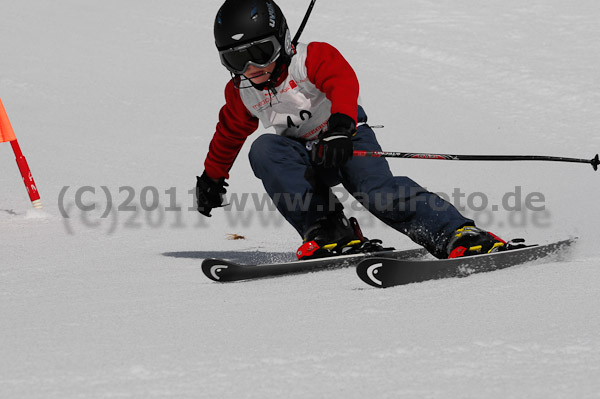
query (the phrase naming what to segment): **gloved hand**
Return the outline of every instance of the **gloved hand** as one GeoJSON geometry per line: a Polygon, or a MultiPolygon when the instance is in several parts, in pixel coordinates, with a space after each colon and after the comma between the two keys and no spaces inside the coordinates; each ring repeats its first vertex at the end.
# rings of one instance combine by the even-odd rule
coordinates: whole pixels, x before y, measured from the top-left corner
{"type": "Polygon", "coordinates": [[[223,206],[223,196],[226,192],[225,186],[228,186],[223,177],[216,182],[207,176],[205,170],[202,175],[197,178],[196,192],[197,196],[197,209],[203,216],[211,217],[211,209],[223,206]]]}
{"type": "Polygon", "coordinates": [[[318,142],[312,148],[311,158],[314,163],[325,168],[340,167],[353,157],[353,144],[351,138],[356,132],[356,128],[354,120],[350,117],[341,113],[336,113],[331,115],[328,124],[327,130],[320,133],[318,142]]]}

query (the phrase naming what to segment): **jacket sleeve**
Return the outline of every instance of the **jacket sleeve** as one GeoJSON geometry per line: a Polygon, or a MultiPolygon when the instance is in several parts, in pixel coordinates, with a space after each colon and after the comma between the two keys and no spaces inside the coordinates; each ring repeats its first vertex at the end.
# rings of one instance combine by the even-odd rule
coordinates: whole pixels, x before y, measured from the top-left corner
{"type": "Polygon", "coordinates": [[[239,90],[235,88],[231,80],[225,88],[225,95],[226,103],[221,109],[219,115],[219,121],[216,127],[216,131],[210,143],[208,153],[204,164],[206,173],[212,179],[229,178],[229,171],[248,136],[254,132],[258,127],[258,118],[254,117],[247,109],[243,103],[239,94],[239,90]]]}
{"type": "Polygon", "coordinates": [[[308,78],[319,90],[323,92],[332,103],[331,110],[331,114],[339,112],[347,115],[353,118],[356,124],[359,89],[359,84],[354,70],[337,49],[327,43],[313,42],[307,46],[307,56],[305,64],[308,78]]]}

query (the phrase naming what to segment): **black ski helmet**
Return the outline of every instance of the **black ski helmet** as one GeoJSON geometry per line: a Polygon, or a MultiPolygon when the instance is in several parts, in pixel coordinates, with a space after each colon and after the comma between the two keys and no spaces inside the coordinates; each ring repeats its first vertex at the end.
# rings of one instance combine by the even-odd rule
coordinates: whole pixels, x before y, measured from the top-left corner
{"type": "MultiPolygon", "coordinates": [[[[271,38],[278,44],[279,52],[273,55],[278,64],[277,69],[281,70],[281,66],[289,63],[291,58],[294,54],[290,33],[286,20],[281,10],[273,0],[226,0],[217,13],[214,25],[215,44],[220,53],[223,65],[234,75],[242,75],[240,68],[233,68],[224,57],[231,50],[238,49],[261,40],[271,38]]],[[[262,64],[266,59],[258,60],[252,59],[254,64],[262,64]]],[[[252,57],[252,54],[246,54],[246,57],[252,57]]]]}

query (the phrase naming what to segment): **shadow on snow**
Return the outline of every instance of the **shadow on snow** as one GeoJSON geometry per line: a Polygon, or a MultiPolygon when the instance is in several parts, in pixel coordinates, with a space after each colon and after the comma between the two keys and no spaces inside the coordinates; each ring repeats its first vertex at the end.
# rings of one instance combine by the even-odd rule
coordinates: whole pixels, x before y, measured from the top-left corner
{"type": "Polygon", "coordinates": [[[228,260],[236,263],[255,264],[271,263],[297,260],[295,253],[285,252],[246,251],[176,251],[174,252],[165,252],[161,255],[177,258],[186,258],[203,259],[214,258],[228,260]]]}

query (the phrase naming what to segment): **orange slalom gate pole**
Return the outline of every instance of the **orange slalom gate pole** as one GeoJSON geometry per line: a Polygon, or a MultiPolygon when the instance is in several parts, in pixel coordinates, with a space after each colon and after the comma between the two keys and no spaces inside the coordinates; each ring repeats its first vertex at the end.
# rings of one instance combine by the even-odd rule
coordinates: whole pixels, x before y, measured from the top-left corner
{"type": "Polygon", "coordinates": [[[26,160],[21,150],[11,125],[1,100],[0,101],[0,142],[9,141],[11,145],[16,158],[16,161],[24,183],[31,201],[34,208],[43,208],[38,190],[26,160]]]}

